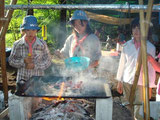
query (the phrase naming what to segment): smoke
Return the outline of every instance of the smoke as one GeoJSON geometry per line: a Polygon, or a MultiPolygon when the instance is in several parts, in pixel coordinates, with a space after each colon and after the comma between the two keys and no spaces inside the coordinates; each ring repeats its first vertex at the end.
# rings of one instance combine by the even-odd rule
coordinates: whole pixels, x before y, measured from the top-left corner
{"type": "Polygon", "coordinates": [[[57,49],[58,48],[62,48],[64,44],[67,37],[67,35],[71,32],[67,29],[66,28],[66,24],[61,22],[61,24],[58,20],[57,22],[50,23],[48,26],[48,30],[47,30],[50,36],[51,41],[52,39],[53,44],[56,44],[52,46],[49,47],[55,47],[57,49]]]}
{"type": "Polygon", "coordinates": [[[119,56],[102,56],[99,62],[98,72],[101,74],[103,71],[107,72],[105,71],[112,73],[112,74],[116,74],[117,72],[118,67],[119,63],[119,56]]]}
{"type": "MultiPolygon", "coordinates": [[[[103,88],[104,83],[110,83],[111,79],[112,79],[112,75],[115,75],[117,72],[118,67],[119,63],[119,56],[102,56],[100,59],[98,68],[96,70],[94,69],[87,69],[83,71],[78,71],[78,72],[71,69],[67,69],[64,63],[60,65],[52,63],[52,65],[46,72],[46,76],[42,79],[46,79],[45,80],[39,79],[39,82],[36,83],[35,86],[31,86],[35,88],[33,89],[29,89],[32,90],[37,89],[37,85],[42,87],[39,89],[32,92],[39,91],[44,91],[40,93],[45,93],[51,95],[51,94],[56,95],[57,92],[58,94],[60,84],[65,81],[65,85],[70,87],[65,93],[65,95],[73,95],[80,94],[80,93],[87,96],[88,95],[95,95],[101,94],[99,95],[104,95],[103,90],[104,92],[104,86],[103,88]],[[81,87],[79,88],[81,89],[74,89],[72,92],[72,88],[75,86],[79,85],[80,83],[81,87]],[[58,89],[55,89],[56,85],[54,84],[58,84],[58,89]],[[81,83],[83,84],[81,85],[80,82],[81,83]],[[71,85],[70,83],[71,81],[71,85]]],[[[31,91],[27,92],[30,93],[31,91]]]]}
{"type": "MultiPolygon", "coordinates": [[[[103,84],[107,82],[108,79],[110,79],[109,76],[105,77],[103,75],[104,72],[109,72],[113,74],[115,74],[117,73],[118,63],[119,57],[113,56],[114,57],[104,56],[100,57],[99,66],[96,70],[93,69],[89,70],[87,69],[83,71],[76,71],[67,69],[64,64],[58,65],[54,63],[45,71],[45,75],[44,77],[39,79],[37,77],[36,79],[38,80],[31,79],[33,83],[27,91],[26,93],[28,94],[32,93],[32,95],[49,95],[49,96],[53,94],[53,95],[57,95],[59,88],[61,82],[66,82],[70,80],[71,80],[73,84],[81,83],[82,81],[83,85],[84,86],[81,86],[79,93],[83,93],[83,96],[85,93],[85,95],[89,93],[91,95],[96,95],[100,94],[98,92],[104,92],[104,89],[103,84]],[[57,86],[55,85],[58,84],[57,86]]],[[[66,32],[61,29],[58,28],[60,28],[58,24],[57,25],[54,23],[55,24],[49,27],[49,31],[52,31],[52,34],[56,36],[61,36],[61,34],[66,34],[66,32]]],[[[61,37],[60,39],[58,37],[54,39],[57,39],[59,43],[63,45],[65,43],[64,42],[61,37]]],[[[72,91],[72,88],[70,93],[78,94],[72,91]]],[[[88,44],[95,44],[92,42],[88,44]]],[[[101,93],[100,95],[104,95],[105,94],[101,93]]],[[[97,46],[93,47],[96,48],[96,47],[97,46]]]]}
{"type": "Polygon", "coordinates": [[[104,85],[104,84],[108,78],[101,77],[101,76],[100,72],[104,71],[102,70],[108,68],[109,71],[112,68],[112,72],[114,67],[111,64],[111,60],[113,65],[114,64],[116,63],[113,60],[113,59],[108,60],[107,64],[106,63],[106,61],[108,58],[107,59],[101,58],[99,68],[97,68],[99,75],[98,77],[97,74],[92,74],[94,73],[94,69],[82,71],[76,72],[78,71],[73,71],[69,69],[67,69],[64,65],[62,66],[57,66],[54,63],[50,69],[50,73],[49,73],[42,77],[34,77],[30,79],[31,86],[25,91],[25,94],[31,96],[54,96],[54,97],[58,96],[59,92],[61,88],[61,84],[64,82],[65,83],[64,88],[63,95],[61,96],[79,97],[105,97],[107,96],[105,92],[104,85]],[[109,70],[109,67],[108,66],[112,66],[109,70]],[[104,65],[107,65],[109,65],[105,67],[104,65]]]}

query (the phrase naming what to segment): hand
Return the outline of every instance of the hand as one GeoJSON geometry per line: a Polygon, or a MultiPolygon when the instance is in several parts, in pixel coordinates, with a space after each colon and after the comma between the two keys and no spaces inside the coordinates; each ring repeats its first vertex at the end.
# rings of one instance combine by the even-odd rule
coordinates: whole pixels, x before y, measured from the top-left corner
{"type": "Polygon", "coordinates": [[[60,50],[56,50],[55,52],[54,50],[54,53],[57,57],[62,58],[63,58],[63,56],[60,52],[60,50]]]}
{"type": "Polygon", "coordinates": [[[34,62],[33,61],[33,57],[31,56],[26,56],[28,57],[24,58],[24,63],[27,64],[34,62]]]}
{"type": "Polygon", "coordinates": [[[151,61],[149,62],[154,61],[154,59],[149,53],[147,56],[148,61],[151,61]]]}
{"type": "Polygon", "coordinates": [[[118,82],[117,89],[118,93],[122,94],[123,92],[123,86],[122,82],[118,82]]]}
{"type": "Polygon", "coordinates": [[[34,69],[35,66],[34,63],[29,63],[27,64],[26,64],[25,68],[28,69],[34,69]]]}
{"type": "Polygon", "coordinates": [[[96,60],[94,61],[90,64],[88,68],[94,68],[99,65],[98,60],[96,60]]]}

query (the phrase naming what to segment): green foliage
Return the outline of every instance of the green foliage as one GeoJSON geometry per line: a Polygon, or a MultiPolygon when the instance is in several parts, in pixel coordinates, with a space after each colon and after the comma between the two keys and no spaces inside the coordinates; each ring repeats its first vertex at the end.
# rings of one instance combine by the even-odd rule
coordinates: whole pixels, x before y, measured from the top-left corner
{"type": "Polygon", "coordinates": [[[117,0],[67,0],[67,4],[107,4],[112,3],[117,0]]]}
{"type": "MultiPolygon", "coordinates": [[[[22,23],[23,19],[27,14],[27,10],[14,10],[14,12],[12,16],[12,18],[10,22],[6,36],[6,46],[8,47],[12,47],[13,43],[17,40],[21,38],[20,30],[20,26],[22,23]]],[[[48,29],[51,29],[50,26],[54,27],[53,26],[52,24],[59,24],[59,18],[60,18],[59,14],[59,10],[45,9],[34,9],[34,16],[37,18],[39,26],[40,28],[43,25],[47,25],[48,29]]],[[[31,0],[33,1],[29,4],[57,4],[58,2],[58,0],[42,0],[31,0]]],[[[48,32],[48,38],[47,42],[50,46],[52,44],[54,46],[56,45],[55,36],[55,34],[50,34],[50,32],[48,32]]],[[[28,5],[28,0],[18,0],[17,3],[18,4],[28,5]]],[[[11,3],[9,2],[12,0],[5,0],[5,4],[7,5],[11,3]]],[[[41,29],[38,33],[38,37],[41,38],[42,38],[41,33],[41,29]]]]}
{"type": "MultiPolygon", "coordinates": [[[[64,32],[62,28],[60,30],[60,10],[48,9],[34,9],[34,16],[37,18],[39,26],[40,27],[43,25],[47,25],[47,32],[48,36],[47,37],[47,41],[46,41],[51,50],[52,51],[53,51],[59,47],[58,45],[59,45],[60,38],[58,37],[60,34],[61,33],[68,36],[71,32],[70,26],[67,25],[67,33],[62,33],[64,32]]],[[[6,36],[6,46],[8,47],[12,47],[14,41],[18,40],[21,36],[20,31],[20,26],[22,23],[23,18],[27,15],[27,10],[23,10],[25,9],[21,10],[15,10],[12,16],[11,22],[10,22],[6,36]]],[[[104,25],[104,30],[102,34],[103,38],[100,38],[103,40],[101,41],[106,40],[106,36],[109,35],[113,38],[115,38],[117,35],[117,30],[118,26],[111,25],[107,24],[105,24],[91,20],[90,23],[91,27],[93,31],[93,33],[95,29],[99,29],[103,27],[104,25]]],[[[111,3],[123,1],[124,2],[125,0],[81,0],[67,0],[67,4],[111,4],[111,3]]],[[[30,0],[33,1],[29,3],[30,4],[35,4],[40,5],[49,4],[49,5],[53,4],[57,4],[61,3],[59,1],[61,0],[30,0]]],[[[110,15],[116,17],[125,17],[120,14],[113,14],[113,11],[105,10],[90,10],[88,11],[94,12],[98,14],[110,15]]],[[[28,5],[28,2],[28,0],[18,0],[17,4],[22,5],[28,5]]],[[[75,10],[67,10],[67,21],[68,21],[71,15],[74,11],[75,10]]],[[[10,4],[11,0],[5,0],[5,5],[6,5],[10,4]]],[[[41,38],[42,38],[41,33],[41,29],[38,33],[38,37],[41,38]]],[[[131,3],[135,2],[133,1],[135,0],[130,0],[131,3]]]]}
{"type": "Polygon", "coordinates": [[[136,1],[130,1],[120,0],[113,3],[116,4],[126,4],[127,1],[129,4],[136,4],[136,1]]]}
{"type": "MultiPolygon", "coordinates": [[[[50,46],[54,46],[50,49],[58,48],[58,44],[59,40],[58,36],[61,31],[62,35],[64,30],[60,30],[60,10],[46,9],[34,9],[34,16],[37,18],[39,26],[40,27],[43,25],[47,25],[47,30],[48,34],[47,39],[47,44],[50,46]]],[[[6,46],[8,47],[12,47],[13,43],[21,37],[20,30],[20,26],[22,23],[23,18],[27,15],[27,10],[23,10],[15,10],[12,16],[11,22],[10,22],[6,36],[6,46]]],[[[21,5],[36,4],[42,5],[45,4],[59,4],[59,0],[29,0],[33,2],[28,3],[28,0],[18,0],[17,3],[17,4],[21,5]]],[[[93,0],[89,1],[83,0],[67,0],[67,4],[89,4],[93,3],[94,4],[107,3],[106,1],[98,0],[93,0]]],[[[73,10],[68,10],[67,13],[68,21],[69,19],[70,13],[73,13],[73,10]],[[72,12],[69,12],[70,11],[72,12]]],[[[6,5],[10,4],[11,0],[5,0],[5,3],[6,5]]],[[[38,37],[41,38],[41,29],[38,33],[38,37]]],[[[67,32],[70,33],[70,28],[71,27],[67,26],[67,32]]],[[[116,1],[114,0],[110,0],[107,2],[112,1],[116,1]]],[[[92,25],[93,30],[94,30],[94,26],[92,25]]],[[[65,34],[67,35],[67,33],[64,33],[65,34]]]]}

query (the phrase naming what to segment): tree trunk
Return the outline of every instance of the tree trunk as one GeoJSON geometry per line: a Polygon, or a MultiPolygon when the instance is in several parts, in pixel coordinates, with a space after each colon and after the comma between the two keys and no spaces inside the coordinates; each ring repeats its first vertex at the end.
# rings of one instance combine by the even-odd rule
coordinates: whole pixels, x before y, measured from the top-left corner
{"type": "MultiPolygon", "coordinates": [[[[62,47],[65,41],[66,35],[66,9],[62,9],[60,12],[60,26],[58,39],[59,41],[59,46],[62,47]]],[[[66,0],[59,0],[59,3],[62,4],[66,4],[66,0]]]]}
{"type": "MultiPolygon", "coordinates": [[[[33,9],[28,9],[27,11],[27,15],[33,15],[34,13],[33,9]]],[[[28,6],[32,1],[34,0],[28,0],[28,6]]]]}

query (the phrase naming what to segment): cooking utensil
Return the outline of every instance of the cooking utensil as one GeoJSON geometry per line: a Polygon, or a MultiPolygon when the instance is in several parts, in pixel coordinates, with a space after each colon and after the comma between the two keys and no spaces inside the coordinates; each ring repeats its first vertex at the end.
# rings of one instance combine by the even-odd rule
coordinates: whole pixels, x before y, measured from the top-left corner
{"type": "Polygon", "coordinates": [[[88,69],[88,67],[90,63],[90,58],[86,57],[71,57],[64,60],[67,70],[68,69],[74,72],[79,72],[85,70],[87,67],[88,69]]]}

